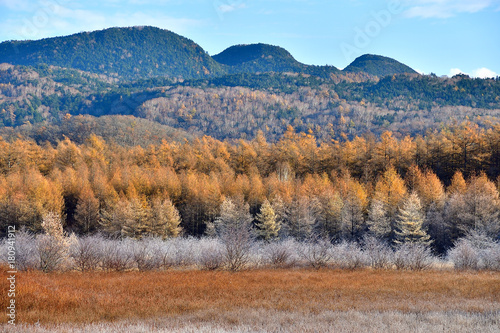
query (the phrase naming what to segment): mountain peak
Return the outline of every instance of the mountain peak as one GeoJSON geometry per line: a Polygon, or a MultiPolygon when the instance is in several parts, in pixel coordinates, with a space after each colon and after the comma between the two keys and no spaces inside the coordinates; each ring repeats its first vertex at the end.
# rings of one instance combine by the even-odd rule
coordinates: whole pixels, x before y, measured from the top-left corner
{"type": "Polygon", "coordinates": [[[246,62],[253,61],[263,58],[276,58],[286,60],[291,63],[298,63],[288,51],[281,47],[262,43],[258,43],[256,44],[243,44],[231,46],[213,57],[217,62],[231,66],[240,65],[246,62]]]}
{"type": "Polygon", "coordinates": [[[349,72],[364,72],[373,75],[381,77],[390,75],[407,73],[412,74],[417,74],[417,72],[408,66],[396,60],[391,58],[378,55],[370,54],[366,54],[357,58],[348,66],[343,70],[349,72]]]}
{"type": "Polygon", "coordinates": [[[214,60],[229,67],[229,71],[233,73],[270,72],[284,72],[288,71],[295,72],[302,72],[307,66],[297,61],[288,51],[281,47],[262,43],[256,44],[243,44],[231,46],[220,53],[213,56],[214,60]]]}
{"type": "Polygon", "coordinates": [[[42,63],[58,66],[72,68],[129,79],[133,79],[160,76],[191,78],[203,77],[216,75],[222,72],[221,65],[216,62],[197,44],[191,40],[170,31],[150,26],[137,26],[121,28],[116,27],[92,32],[84,32],[62,37],[49,38],[33,41],[13,41],[0,43],[0,61],[20,65],[35,66],[42,63]]]}

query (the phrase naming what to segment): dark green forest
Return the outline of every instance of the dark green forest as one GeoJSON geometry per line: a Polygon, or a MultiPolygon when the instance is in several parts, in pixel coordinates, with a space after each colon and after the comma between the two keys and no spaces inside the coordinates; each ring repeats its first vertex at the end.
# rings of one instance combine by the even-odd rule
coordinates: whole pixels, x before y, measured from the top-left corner
{"type": "Polygon", "coordinates": [[[135,27],[131,28],[114,28],[92,32],[84,32],[64,37],[50,38],[34,41],[15,41],[0,43],[0,62],[29,66],[44,64],[77,69],[125,79],[135,79],[145,77],[164,76],[177,77],[202,77],[223,73],[222,66],[215,61],[198,45],[186,38],[169,31],[151,27],[135,27]]]}

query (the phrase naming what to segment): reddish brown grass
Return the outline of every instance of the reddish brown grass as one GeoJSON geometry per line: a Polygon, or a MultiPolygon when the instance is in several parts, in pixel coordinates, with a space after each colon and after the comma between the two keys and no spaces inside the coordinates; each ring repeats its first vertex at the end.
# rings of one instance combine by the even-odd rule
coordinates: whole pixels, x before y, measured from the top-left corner
{"type": "MultiPolygon", "coordinates": [[[[269,309],[313,314],[328,310],[389,311],[394,310],[408,312],[449,311],[483,312],[500,311],[500,273],[483,272],[475,273],[447,271],[434,271],[412,272],[360,270],[356,271],[324,270],[254,270],[237,273],[200,271],[189,271],[102,273],[79,273],[75,272],[46,274],[39,272],[25,272],[17,274],[17,322],[32,323],[86,323],[127,319],[142,319],[194,314],[209,316],[244,309],[269,309]]],[[[6,272],[0,282],[2,290],[7,290],[6,272]]],[[[1,301],[1,307],[5,309],[8,300],[5,295],[1,301]]],[[[6,316],[2,316],[2,323],[6,322],[6,316]]]]}

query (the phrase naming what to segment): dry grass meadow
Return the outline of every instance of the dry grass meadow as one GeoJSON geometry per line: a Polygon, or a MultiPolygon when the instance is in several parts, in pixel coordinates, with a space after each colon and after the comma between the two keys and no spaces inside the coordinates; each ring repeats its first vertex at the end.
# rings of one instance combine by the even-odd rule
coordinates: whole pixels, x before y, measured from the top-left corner
{"type": "MultiPolygon", "coordinates": [[[[177,270],[158,272],[97,272],[83,273],[73,272],[59,273],[23,272],[17,274],[17,324],[16,332],[43,332],[47,331],[76,332],[99,331],[142,332],[151,331],[206,332],[301,331],[322,332],[337,327],[337,331],[369,332],[410,330],[417,332],[429,325],[438,331],[489,332],[500,332],[500,272],[423,271],[419,272],[388,270],[356,270],[262,269],[233,273],[222,271],[177,270]]],[[[5,277],[0,282],[2,290],[8,289],[5,277]]],[[[2,308],[6,308],[8,299],[2,296],[2,308]]],[[[9,326],[3,325],[0,330],[7,330],[9,326]]],[[[2,316],[2,324],[6,322],[6,316],[2,316]]]]}

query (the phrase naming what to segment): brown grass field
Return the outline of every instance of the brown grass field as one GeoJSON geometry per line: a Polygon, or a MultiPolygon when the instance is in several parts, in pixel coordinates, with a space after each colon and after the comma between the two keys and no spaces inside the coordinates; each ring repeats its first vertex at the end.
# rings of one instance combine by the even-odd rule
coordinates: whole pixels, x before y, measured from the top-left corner
{"type": "MultiPolygon", "coordinates": [[[[426,271],[419,272],[372,270],[367,269],[354,271],[293,269],[286,270],[264,269],[239,272],[186,270],[180,271],[107,273],[103,272],[82,273],[72,272],[46,274],[39,272],[21,272],[17,274],[17,323],[51,325],[69,324],[78,326],[93,323],[118,323],[125,320],[134,323],[183,318],[189,318],[189,322],[222,322],[228,325],[244,325],[246,319],[266,315],[286,321],[297,321],[297,316],[288,318],[282,314],[300,314],[299,318],[310,318],[327,313],[395,313],[401,316],[438,313],[485,315],[496,324],[500,324],[500,273],[488,272],[426,271]]],[[[5,269],[0,284],[3,291],[8,289],[5,269]]],[[[6,293],[2,292],[1,306],[5,310],[8,300],[6,293]]],[[[4,314],[0,323],[6,323],[7,318],[4,314]]]]}

